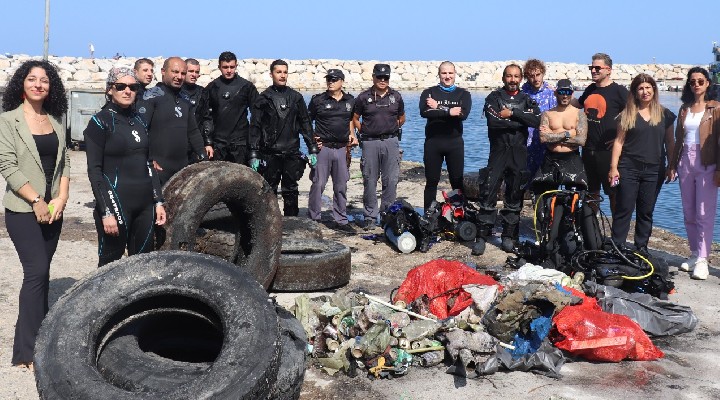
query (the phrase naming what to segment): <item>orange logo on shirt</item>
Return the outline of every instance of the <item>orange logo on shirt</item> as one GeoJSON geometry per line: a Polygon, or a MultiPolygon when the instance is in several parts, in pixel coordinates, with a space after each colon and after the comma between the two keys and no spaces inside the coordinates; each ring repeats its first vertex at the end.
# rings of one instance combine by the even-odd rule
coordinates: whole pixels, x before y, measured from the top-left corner
{"type": "Polygon", "coordinates": [[[598,94],[592,94],[586,98],[584,102],[584,106],[585,112],[589,120],[593,121],[598,122],[605,116],[607,109],[607,104],[604,97],[598,94]]]}

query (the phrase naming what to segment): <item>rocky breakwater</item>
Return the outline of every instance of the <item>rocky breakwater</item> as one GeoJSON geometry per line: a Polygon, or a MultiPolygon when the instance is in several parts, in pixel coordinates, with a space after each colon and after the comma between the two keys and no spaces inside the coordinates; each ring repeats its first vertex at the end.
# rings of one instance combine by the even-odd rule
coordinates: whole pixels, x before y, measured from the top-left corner
{"type": "MultiPolygon", "coordinates": [[[[286,60],[289,64],[289,86],[299,90],[313,91],[325,89],[324,75],[328,68],[341,68],[346,76],[345,88],[355,92],[367,88],[370,84],[373,65],[379,61],[371,60],[365,61],[326,59],[311,60],[286,60]]],[[[68,89],[80,89],[103,88],[108,70],[114,66],[132,66],[137,58],[105,59],[95,59],[51,56],[49,60],[57,65],[68,89]]],[[[441,61],[381,61],[392,66],[391,86],[399,90],[420,90],[438,83],[437,68],[441,61]]],[[[506,65],[513,62],[523,65],[524,60],[484,62],[456,62],[457,84],[468,89],[486,89],[498,87],[501,83],[502,71],[506,65]]],[[[680,64],[614,64],[613,78],[621,84],[628,84],[635,75],[642,72],[647,73],[660,80],[681,82],[692,65],[680,64]]],[[[590,83],[590,75],[586,64],[547,62],[546,79],[552,83],[564,78],[571,79],[576,86],[583,88],[590,83]]],[[[270,59],[244,59],[239,61],[237,72],[241,76],[251,81],[261,90],[271,84],[269,72],[270,59]]],[[[24,61],[35,57],[24,55],[0,56],[0,88],[5,85],[16,68],[24,61]]],[[[201,73],[198,84],[205,85],[220,75],[216,60],[200,59],[201,73]]],[[[163,57],[154,57],[156,78],[159,79],[163,57]]]]}

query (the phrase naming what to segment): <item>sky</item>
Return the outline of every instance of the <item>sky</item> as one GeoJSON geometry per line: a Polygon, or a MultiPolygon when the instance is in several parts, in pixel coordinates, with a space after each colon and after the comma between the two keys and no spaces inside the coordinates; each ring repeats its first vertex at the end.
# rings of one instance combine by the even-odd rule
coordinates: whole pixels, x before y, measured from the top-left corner
{"type": "MultiPolygon", "coordinates": [[[[222,51],[233,51],[239,58],[340,59],[392,61],[408,60],[499,61],[538,58],[548,62],[589,63],[593,53],[602,52],[609,54],[615,63],[675,63],[705,65],[711,61],[712,41],[720,41],[720,3],[716,0],[697,0],[684,4],[677,1],[615,0],[486,1],[480,0],[436,1],[418,0],[304,1],[300,0],[242,1],[127,0],[120,2],[97,0],[50,0],[50,55],[89,57],[89,43],[93,43],[96,57],[111,57],[117,53],[130,57],[170,57],[216,58],[222,51]]],[[[3,1],[4,18],[0,26],[0,53],[43,55],[45,0],[3,1]]]]}

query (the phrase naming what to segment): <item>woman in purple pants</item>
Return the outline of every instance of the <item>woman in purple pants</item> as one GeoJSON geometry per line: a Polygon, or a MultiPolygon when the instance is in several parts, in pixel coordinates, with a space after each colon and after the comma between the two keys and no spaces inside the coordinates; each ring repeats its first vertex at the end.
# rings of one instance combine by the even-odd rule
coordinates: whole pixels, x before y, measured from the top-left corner
{"type": "Polygon", "coordinates": [[[708,89],[711,83],[708,71],[700,67],[695,67],[688,70],[687,79],[681,97],[682,105],[678,114],[678,121],[676,129],[676,145],[669,165],[673,178],[676,172],[679,177],[684,218],[689,245],[692,255],[680,265],[679,270],[692,271],[692,278],[704,280],[708,278],[708,256],[711,248],[717,203],[717,188],[720,184],[720,171],[716,170],[716,166],[720,160],[720,152],[718,148],[720,136],[720,103],[710,99],[708,89]]]}

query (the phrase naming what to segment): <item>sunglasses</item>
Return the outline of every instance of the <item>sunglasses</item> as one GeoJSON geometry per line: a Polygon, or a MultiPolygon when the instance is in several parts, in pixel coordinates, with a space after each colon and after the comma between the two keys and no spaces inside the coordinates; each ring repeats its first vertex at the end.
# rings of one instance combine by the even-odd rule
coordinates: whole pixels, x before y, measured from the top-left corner
{"type": "Polygon", "coordinates": [[[696,79],[692,79],[688,81],[690,86],[695,86],[695,85],[699,86],[703,86],[705,84],[706,80],[704,79],[700,79],[694,80],[696,79]]]}
{"type": "Polygon", "coordinates": [[[610,67],[606,66],[593,66],[591,65],[587,68],[591,71],[598,72],[603,69],[610,69],[610,67]]]}
{"type": "Polygon", "coordinates": [[[329,83],[333,83],[336,82],[340,80],[340,78],[334,77],[328,77],[327,79],[326,77],[326,81],[329,83]]]}
{"type": "Polygon", "coordinates": [[[123,83],[115,83],[111,85],[118,91],[123,91],[127,88],[129,88],[132,92],[136,92],[140,89],[140,84],[138,83],[129,84],[123,83]]]}
{"type": "Polygon", "coordinates": [[[567,96],[572,95],[574,91],[570,89],[559,89],[555,91],[558,95],[562,95],[567,96]]]}
{"type": "Polygon", "coordinates": [[[390,77],[389,75],[378,75],[374,77],[380,81],[389,81],[390,77]]]}

